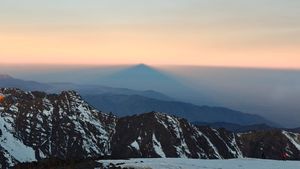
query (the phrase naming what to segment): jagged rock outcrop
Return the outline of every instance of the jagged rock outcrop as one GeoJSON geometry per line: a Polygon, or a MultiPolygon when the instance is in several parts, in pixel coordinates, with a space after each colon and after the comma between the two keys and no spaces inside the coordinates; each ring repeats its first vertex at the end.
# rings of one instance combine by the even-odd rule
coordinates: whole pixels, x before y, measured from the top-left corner
{"type": "Polygon", "coordinates": [[[69,159],[84,159],[90,157],[96,158],[102,156],[109,156],[114,158],[155,157],[172,157],[189,158],[220,159],[237,158],[244,157],[273,159],[300,160],[300,134],[275,129],[271,130],[242,133],[234,133],[221,129],[215,129],[208,127],[193,126],[187,120],[163,113],[153,112],[121,118],[101,112],[93,108],[80,97],[77,92],[71,91],[63,92],[60,94],[48,94],[41,92],[26,92],[16,89],[2,88],[0,94],[5,97],[0,101],[0,168],[7,168],[16,164],[24,162],[37,161],[48,158],[69,159]]]}
{"type": "Polygon", "coordinates": [[[122,118],[119,119],[116,128],[116,132],[112,140],[112,155],[116,157],[118,156],[123,158],[136,157],[176,157],[199,158],[207,158],[211,159],[224,158],[236,158],[242,156],[236,143],[234,134],[227,133],[209,128],[198,128],[190,124],[187,120],[179,118],[162,113],[151,112],[145,114],[122,118]]]}
{"type": "Polygon", "coordinates": [[[62,93],[58,95],[54,94],[48,95],[42,92],[26,92],[15,89],[0,89],[0,92],[5,96],[5,100],[0,105],[0,146],[0,156],[5,160],[1,160],[2,166],[12,165],[16,162],[21,162],[32,161],[51,157],[55,157],[64,159],[73,158],[82,158],[94,156],[107,155],[111,153],[110,143],[116,124],[116,116],[105,114],[96,110],[91,107],[75,92],[71,91],[62,93]]]}
{"type": "Polygon", "coordinates": [[[261,158],[281,160],[300,160],[300,133],[294,133],[275,129],[270,131],[260,131],[238,134],[239,138],[240,148],[244,155],[244,156],[252,158],[261,158]]]}

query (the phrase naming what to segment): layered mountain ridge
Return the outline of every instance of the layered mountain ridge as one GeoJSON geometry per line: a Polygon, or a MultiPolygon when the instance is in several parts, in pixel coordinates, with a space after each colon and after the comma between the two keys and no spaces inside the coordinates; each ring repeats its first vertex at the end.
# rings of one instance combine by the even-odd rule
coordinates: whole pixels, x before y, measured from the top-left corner
{"type": "Polygon", "coordinates": [[[43,92],[26,92],[18,89],[8,88],[1,88],[0,93],[5,97],[0,104],[0,162],[2,168],[7,168],[19,163],[33,161],[37,161],[48,158],[75,159],[82,159],[90,157],[94,157],[109,156],[113,158],[156,157],[172,157],[189,158],[222,159],[248,157],[257,158],[300,160],[300,134],[278,130],[243,133],[232,133],[223,129],[215,129],[207,127],[194,126],[184,119],[173,116],[163,113],[153,112],[137,115],[119,118],[111,114],[104,113],[95,109],[85,102],[79,94],[73,91],[65,91],[59,94],[47,94],[43,92]]]}
{"type": "MultiPolygon", "coordinates": [[[[25,81],[21,79],[14,78],[8,75],[0,75],[0,87],[12,87],[19,88],[26,91],[42,91],[48,93],[59,93],[66,90],[75,90],[94,107],[97,109],[108,112],[112,112],[121,117],[153,111],[162,112],[185,118],[192,122],[197,121],[213,123],[222,121],[223,122],[234,123],[244,125],[263,123],[273,126],[278,126],[278,125],[267,119],[261,116],[242,112],[223,107],[200,106],[176,100],[168,96],[156,91],[150,90],[141,91],[124,88],[118,88],[96,85],[82,85],[70,83],[41,83],[33,81],[25,81]]],[[[140,65],[137,69],[141,69],[147,72],[152,69],[140,65]]],[[[155,72],[149,71],[157,75],[158,72],[155,72]]],[[[170,87],[173,84],[169,84],[170,87]]]]}
{"type": "Polygon", "coordinates": [[[84,98],[92,105],[96,108],[105,111],[109,112],[113,112],[117,115],[122,117],[136,114],[140,114],[151,111],[162,112],[185,118],[191,122],[194,122],[198,120],[209,123],[218,122],[222,122],[233,123],[243,125],[263,124],[267,124],[271,126],[278,126],[278,125],[258,115],[253,114],[245,113],[227,108],[223,107],[203,106],[194,105],[194,104],[177,101],[168,101],[151,98],[138,95],[129,95],[107,94],[103,94],[99,95],[84,95],[84,98]]]}

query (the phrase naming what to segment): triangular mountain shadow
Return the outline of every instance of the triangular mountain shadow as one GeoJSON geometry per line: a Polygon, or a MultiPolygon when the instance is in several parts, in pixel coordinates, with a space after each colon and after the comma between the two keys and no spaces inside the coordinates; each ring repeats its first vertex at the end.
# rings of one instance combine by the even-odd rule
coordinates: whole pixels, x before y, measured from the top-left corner
{"type": "Polygon", "coordinates": [[[174,86],[174,85],[186,88],[186,87],[181,84],[174,79],[157,70],[156,69],[151,67],[144,64],[140,64],[135,66],[124,69],[118,72],[104,78],[100,79],[101,82],[106,85],[110,86],[119,87],[132,88],[142,90],[150,90],[165,89],[165,87],[169,88],[171,86],[169,85],[174,86]]]}
{"type": "Polygon", "coordinates": [[[150,66],[143,64],[139,64],[119,71],[113,74],[97,80],[97,83],[102,84],[108,86],[126,88],[138,90],[155,90],[170,96],[174,98],[179,98],[179,100],[189,101],[196,100],[200,101],[204,104],[209,103],[213,103],[208,97],[196,92],[195,90],[183,84],[176,79],[150,66]]]}

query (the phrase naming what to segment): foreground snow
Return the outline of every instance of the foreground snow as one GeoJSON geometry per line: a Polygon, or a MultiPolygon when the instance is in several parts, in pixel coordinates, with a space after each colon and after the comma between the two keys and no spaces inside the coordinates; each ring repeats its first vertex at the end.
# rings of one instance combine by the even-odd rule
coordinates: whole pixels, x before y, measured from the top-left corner
{"type": "Polygon", "coordinates": [[[27,162],[36,161],[35,154],[33,148],[26,146],[22,141],[18,139],[11,133],[13,130],[12,124],[13,119],[8,117],[0,117],[0,149],[2,149],[4,155],[7,159],[10,166],[14,165],[13,164],[13,161],[16,160],[20,162],[27,162]]]}
{"type": "Polygon", "coordinates": [[[131,167],[137,169],[300,169],[300,161],[280,161],[270,160],[248,159],[243,159],[221,160],[205,160],[193,159],[163,158],[158,159],[141,159],[119,160],[104,160],[98,161],[105,164],[103,165],[108,165],[109,163],[118,164],[122,164],[118,166],[130,168],[131,167]]]}

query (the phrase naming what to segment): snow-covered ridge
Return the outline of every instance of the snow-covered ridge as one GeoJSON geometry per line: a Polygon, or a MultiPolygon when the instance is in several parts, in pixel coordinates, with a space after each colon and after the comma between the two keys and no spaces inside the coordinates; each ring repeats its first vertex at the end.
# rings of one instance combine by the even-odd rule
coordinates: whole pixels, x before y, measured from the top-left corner
{"type": "Polygon", "coordinates": [[[16,89],[3,88],[5,89],[0,89],[0,93],[4,95],[5,99],[0,105],[1,109],[0,114],[0,160],[2,155],[4,159],[0,161],[3,168],[14,165],[17,162],[28,162],[50,157],[69,158],[71,157],[78,158],[107,155],[111,154],[111,138],[113,134],[116,120],[115,116],[105,114],[96,110],[91,107],[81,98],[79,94],[73,91],[62,92],[61,94],[48,94],[41,92],[26,92],[16,89]]]}
{"type": "Polygon", "coordinates": [[[154,133],[152,137],[153,141],[152,139],[153,145],[153,147],[155,151],[155,153],[159,155],[160,157],[165,158],[166,156],[159,141],[157,139],[154,133]]]}
{"type": "Polygon", "coordinates": [[[132,116],[119,119],[117,126],[116,133],[113,138],[113,154],[116,154],[123,158],[136,157],[162,157],[164,158],[169,157],[192,158],[204,158],[221,159],[242,157],[241,150],[239,149],[234,136],[230,134],[224,138],[220,137],[227,134],[220,134],[217,130],[197,128],[184,119],[183,119],[163,113],[156,112],[144,113],[146,114],[132,116]],[[221,142],[222,144],[215,146],[221,142]],[[124,146],[120,148],[120,144],[124,146]],[[128,147],[125,150],[124,147],[128,147]]]}
{"type": "Polygon", "coordinates": [[[148,157],[155,158],[167,158],[171,157],[205,159],[225,159],[251,157],[252,158],[261,158],[263,154],[265,158],[274,159],[289,159],[300,160],[299,139],[299,134],[282,131],[251,132],[240,134],[235,134],[222,129],[217,130],[207,127],[194,126],[184,119],[173,116],[163,113],[155,112],[145,113],[140,115],[118,118],[111,114],[103,113],[91,107],[88,103],[83,100],[79,94],[73,91],[67,91],[60,94],[48,94],[41,92],[26,92],[16,89],[7,89],[0,89],[0,94],[4,95],[5,99],[0,104],[0,165],[4,168],[11,166],[19,162],[33,161],[51,157],[66,158],[80,158],[104,156],[112,156],[115,158],[144,158],[148,157]],[[288,153],[288,157],[283,157],[282,149],[288,153]],[[262,144],[261,140],[266,140],[262,144]],[[287,140],[283,143],[281,140],[287,140]]]}
{"type": "MultiPolygon", "coordinates": [[[[159,123],[163,125],[166,129],[173,131],[174,131],[174,134],[175,138],[179,140],[179,143],[176,147],[175,145],[176,151],[180,157],[185,158],[188,156],[186,155],[191,153],[190,152],[184,137],[181,125],[178,119],[169,115],[162,113],[155,113],[155,116],[159,123]]],[[[166,156],[161,156],[164,157],[166,156]]]]}
{"type": "Polygon", "coordinates": [[[17,138],[13,136],[12,132],[13,128],[12,127],[9,119],[0,117],[0,129],[1,133],[0,140],[0,146],[8,157],[7,162],[8,160],[9,166],[13,166],[13,161],[23,162],[27,162],[36,161],[35,154],[34,150],[30,147],[25,145],[22,141],[17,138]]]}

